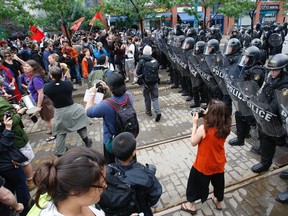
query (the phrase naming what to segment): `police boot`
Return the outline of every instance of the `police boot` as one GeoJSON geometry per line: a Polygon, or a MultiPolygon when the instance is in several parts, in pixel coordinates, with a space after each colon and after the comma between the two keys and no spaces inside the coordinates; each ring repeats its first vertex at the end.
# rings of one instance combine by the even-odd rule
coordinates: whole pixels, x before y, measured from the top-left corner
{"type": "Polygon", "coordinates": [[[200,103],[193,102],[190,106],[190,108],[195,108],[200,107],[200,103]]]}
{"type": "Polygon", "coordinates": [[[253,146],[250,151],[253,153],[258,154],[256,155],[261,155],[261,152],[260,147],[254,146],[253,146]]]}
{"type": "Polygon", "coordinates": [[[284,170],[286,171],[281,172],[280,176],[279,174],[280,178],[288,180],[288,170],[284,170]]]}
{"type": "Polygon", "coordinates": [[[269,168],[270,166],[265,165],[260,162],[260,163],[257,164],[252,167],[251,169],[254,173],[258,173],[269,170],[269,168]]]}
{"type": "Polygon", "coordinates": [[[282,192],[284,193],[280,193],[275,199],[279,202],[284,204],[288,204],[288,192],[282,192]]]}
{"type": "Polygon", "coordinates": [[[244,140],[240,139],[237,137],[235,138],[233,138],[228,141],[228,145],[229,144],[232,146],[243,146],[244,144],[244,140]]]}

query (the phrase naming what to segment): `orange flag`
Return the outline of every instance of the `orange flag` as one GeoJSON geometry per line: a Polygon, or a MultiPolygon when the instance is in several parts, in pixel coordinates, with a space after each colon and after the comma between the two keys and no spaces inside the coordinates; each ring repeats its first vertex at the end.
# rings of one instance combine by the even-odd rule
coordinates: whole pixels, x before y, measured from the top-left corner
{"type": "Polygon", "coordinates": [[[79,28],[81,24],[85,18],[86,17],[82,17],[78,19],[77,19],[71,27],[70,29],[73,30],[77,31],[79,28]]]}
{"type": "Polygon", "coordinates": [[[39,42],[44,38],[44,33],[40,30],[34,26],[32,25],[30,25],[30,30],[32,34],[29,36],[32,40],[35,40],[39,42]]]}
{"type": "Polygon", "coordinates": [[[96,12],[95,14],[89,23],[89,25],[93,25],[93,24],[95,20],[96,19],[100,20],[101,19],[101,15],[100,12],[96,12]]]}

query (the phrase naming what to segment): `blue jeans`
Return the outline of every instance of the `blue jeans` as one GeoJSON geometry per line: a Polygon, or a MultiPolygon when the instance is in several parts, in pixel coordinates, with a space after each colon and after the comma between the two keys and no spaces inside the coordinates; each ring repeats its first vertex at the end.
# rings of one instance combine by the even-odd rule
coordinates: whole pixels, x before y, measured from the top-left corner
{"type": "Polygon", "coordinates": [[[145,108],[146,112],[151,112],[151,100],[153,103],[153,107],[154,111],[156,114],[160,114],[161,113],[158,98],[158,83],[150,85],[148,85],[144,84],[143,93],[145,104],[145,108]]]}
{"type": "Polygon", "coordinates": [[[76,77],[76,81],[79,82],[81,81],[81,77],[80,72],[79,64],[74,64],[76,65],[69,65],[70,75],[71,75],[71,79],[75,79],[76,77]]]}
{"type": "Polygon", "coordinates": [[[26,177],[24,173],[23,169],[20,165],[20,167],[16,169],[11,169],[6,171],[2,171],[1,174],[1,175],[6,181],[4,185],[7,189],[8,189],[13,193],[17,192],[16,193],[17,199],[18,202],[23,204],[24,205],[24,209],[22,213],[19,215],[24,216],[28,214],[30,207],[29,209],[30,194],[27,185],[26,181],[26,177]]]}

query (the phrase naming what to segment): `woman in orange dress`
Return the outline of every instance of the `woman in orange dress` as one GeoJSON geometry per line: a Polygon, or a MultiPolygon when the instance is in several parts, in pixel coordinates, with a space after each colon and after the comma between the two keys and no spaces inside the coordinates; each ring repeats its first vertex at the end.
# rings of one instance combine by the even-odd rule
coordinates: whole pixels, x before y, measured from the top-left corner
{"type": "Polygon", "coordinates": [[[226,158],[224,144],[227,137],[230,133],[231,121],[231,116],[228,111],[226,106],[223,101],[212,100],[209,104],[204,117],[204,124],[203,124],[197,128],[198,120],[198,113],[193,113],[193,126],[190,140],[193,147],[198,145],[198,150],[196,159],[190,171],[186,192],[187,203],[182,203],[181,209],[192,214],[197,214],[195,203],[196,200],[201,199],[202,203],[206,201],[209,194],[209,184],[212,183],[214,190],[214,196],[211,198],[217,210],[222,210],[221,203],[224,196],[224,189],[225,185],[224,178],[224,167],[226,163],[226,158]]]}

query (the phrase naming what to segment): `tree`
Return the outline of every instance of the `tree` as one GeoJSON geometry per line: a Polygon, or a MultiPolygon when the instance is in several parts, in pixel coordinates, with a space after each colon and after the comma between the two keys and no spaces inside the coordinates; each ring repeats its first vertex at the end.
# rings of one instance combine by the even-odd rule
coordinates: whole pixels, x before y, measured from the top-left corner
{"type": "Polygon", "coordinates": [[[59,30],[60,28],[63,29],[66,35],[70,40],[70,33],[69,28],[72,23],[76,20],[84,15],[88,18],[82,23],[87,26],[87,23],[90,21],[88,17],[92,18],[94,14],[92,8],[89,9],[85,8],[84,0],[44,0],[38,1],[32,0],[28,0],[29,8],[32,9],[36,9],[45,11],[46,16],[38,17],[42,26],[51,28],[59,30]]]}
{"type": "Polygon", "coordinates": [[[248,13],[250,17],[251,21],[251,32],[253,32],[254,24],[254,18],[256,11],[257,6],[260,4],[261,0],[257,0],[253,1],[249,0],[239,0],[235,1],[231,0],[225,0],[224,2],[223,0],[221,7],[219,8],[219,12],[221,12],[224,16],[233,17],[239,17],[243,12],[243,11],[248,13]]]}
{"type": "Polygon", "coordinates": [[[162,0],[156,0],[152,1],[144,0],[105,0],[104,3],[104,9],[105,13],[107,13],[111,15],[120,16],[127,16],[128,20],[130,20],[132,26],[133,21],[137,20],[140,26],[141,31],[143,36],[144,27],[143,26],[143,21],[146,17],[146,15],[156,15],[155,8],[159,7],[163,7],[165,8],[170,7],[170,8],[174,5],[176,1],[162,0]]]}

